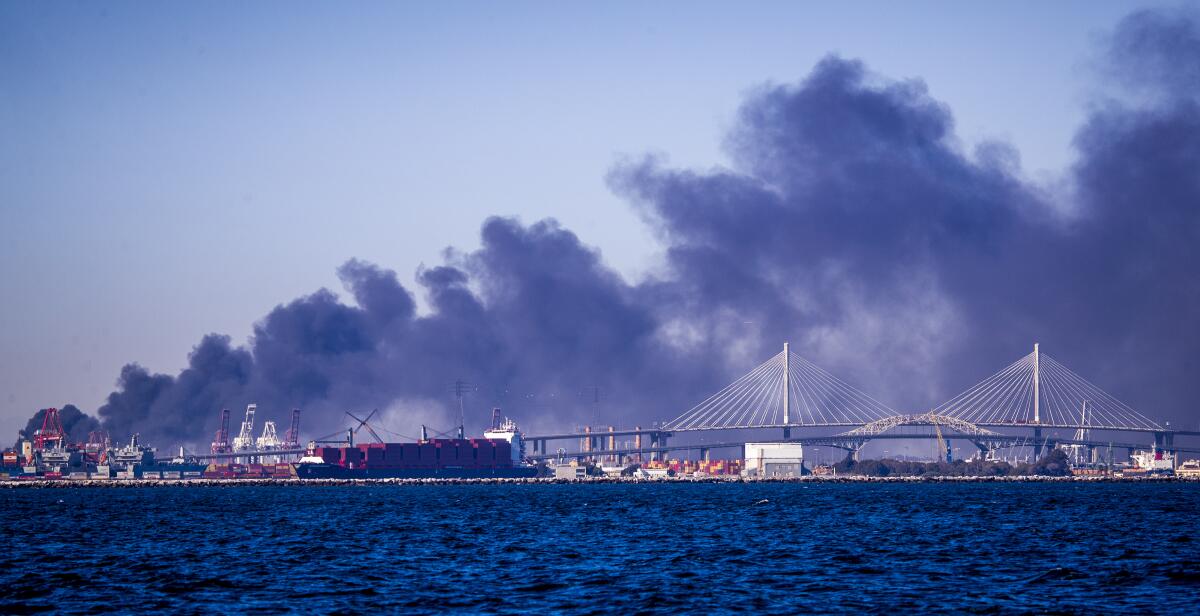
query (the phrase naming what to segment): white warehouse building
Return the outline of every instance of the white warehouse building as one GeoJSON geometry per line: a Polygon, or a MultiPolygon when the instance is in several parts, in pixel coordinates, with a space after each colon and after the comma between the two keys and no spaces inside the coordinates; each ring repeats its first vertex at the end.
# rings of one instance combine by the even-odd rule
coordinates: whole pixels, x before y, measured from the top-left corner
{"type": "Polygon", "coordinates": [[[803,473],[803,446],[798,443],[745,443],[744,448],[744,473],[747,477],[774,478],[800,477],[803,473]]]}

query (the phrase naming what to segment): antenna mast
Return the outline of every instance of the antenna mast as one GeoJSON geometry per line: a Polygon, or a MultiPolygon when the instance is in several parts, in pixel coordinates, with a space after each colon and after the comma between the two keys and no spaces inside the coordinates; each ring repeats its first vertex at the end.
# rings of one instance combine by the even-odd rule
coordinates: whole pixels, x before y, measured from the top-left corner
{"type": "Polygon", "coordinates": [[[459,412],[457,425],[458,431],[458,438],[465,438],[465,416],[464,395],[476,387],[460,379],[453,382],[452,389],[458,402],[458,408],[459,412]]]}
{"type": "Polygon", "coordinates": [[[599,427],[599,403],[601,396],[602,388],[599,386],[594,384],[589,386],[584,387],[582,391],[584,393],[590,393],[592,398],[592,417],[590,425],[594,428],[599,427]]]}

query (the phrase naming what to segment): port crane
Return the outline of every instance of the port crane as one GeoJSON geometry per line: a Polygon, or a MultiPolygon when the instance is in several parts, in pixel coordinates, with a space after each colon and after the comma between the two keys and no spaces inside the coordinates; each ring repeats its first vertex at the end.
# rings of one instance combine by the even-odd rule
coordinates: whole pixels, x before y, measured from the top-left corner
{"type": "Polygon", "coordinates": [[[248,404],[246,410],[246,414],[238,436],[234,439],[232,444],[234,452],[241,451],[253,451],[255,447],[255,438],[253,435],[254,420],[257,406],[254,404],[248,404]]]}
{"type": "Polygon", "coordinates": [[[285,435],[284,442],[284,447],[293,449],[299,446],[299,429],[300,409],[293,409],[292,411],[290,427],[285,435]]]}
{"type": "Polygon", "coordinates": [[[351,430],[351,435],[357,435],[360,430],[365,427],[374,439],[381,444],[385,442],[368,422],[378,413],[378,409],[374,409],[366,418],[361,419],[350,412],[346,412],[346,415],[358,422],[358,426],[351,430]]]}
{"type": "Polygon", "coordinates": [[[47,444],[53,442],[56,446],[61,447],[65,442],[65,431],[63,428],[59,412],[57,408],[49,408],[44,412],[42,427],[34,434],[34,448],[41,450],[48,449],[47,444]]]}
{"type": "Polygon", "coordinates": [[[214,436],[214,439],[211,445],[211,454],[224,454],[232,452],[229,440],[229,429],[230,409],[222,409],[220,417],[218,429],[214,436]]]}

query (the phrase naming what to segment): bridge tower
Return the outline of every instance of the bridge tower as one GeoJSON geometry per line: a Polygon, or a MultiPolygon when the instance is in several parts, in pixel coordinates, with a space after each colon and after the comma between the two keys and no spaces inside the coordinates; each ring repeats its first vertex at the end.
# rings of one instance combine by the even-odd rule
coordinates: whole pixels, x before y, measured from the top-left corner
{"type": "Polygon", "coordinates": [[[784,439],[791,439],[790,423],[790,361],[789,342],[784,342],[783,359],[783,422],[785,425],[783,432],[784,439]]]}
{"type": "Polygon", "coordinates": [[[1035,425],[1033,438],[1034,462],[1041,457],[1044,446],[1040,425],[1040,380],[1039,369],[1040,357],[1039,344],[1035,342],[1034,346],[1032,368],[1033,408],[1033,424],[1035,425]]]}
{"type": "Polygon", "coordinates": [[[1033,409],[1034,415],[1033,420],[1035,424],[1040,424],[1040,406],[1039,401],[1040,397],[1039,386],[1040,388],[1039,369],[1039,363],[1040,355],[1038,343],[1034,343],[1032,376],[1033,384],[1033,409]]]}

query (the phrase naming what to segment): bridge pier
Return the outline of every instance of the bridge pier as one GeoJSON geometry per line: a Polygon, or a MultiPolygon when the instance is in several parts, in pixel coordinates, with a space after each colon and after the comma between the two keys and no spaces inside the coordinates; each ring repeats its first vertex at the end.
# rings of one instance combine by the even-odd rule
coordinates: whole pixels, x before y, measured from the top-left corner
{"type": "Polygon", "coordinates": [[[652,451],[650,453],[650,460],[655,461],[660,460],[661,452],[657,450],[667,446],[667,437],[665,433],[659,432],[652,432],[650,435],[650,444],[652,451]]]}

